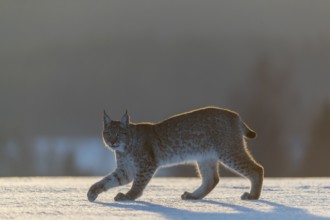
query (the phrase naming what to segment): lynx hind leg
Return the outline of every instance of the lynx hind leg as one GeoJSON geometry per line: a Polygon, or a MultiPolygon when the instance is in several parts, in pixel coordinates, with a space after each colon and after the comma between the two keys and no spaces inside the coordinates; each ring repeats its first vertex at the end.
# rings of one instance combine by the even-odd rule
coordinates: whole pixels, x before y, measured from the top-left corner
{"type": "Polygon", "coordinates": [[[202,179],[202,183],[201,186],[191,193],[187,192],[186,192],[180,197],[184,200],[194,200],[201,199],[207,195],[208,193],[212,191],[219,181],[219,164],[218,160],[208,160],[206,161],[198,161],[197,163],[197,167],[200,175],[202,179]]]}
{"type": "Polygon", "coordinates": [[[220,158],[224,164],[238,173],[250,180],[251,185],[250,192],[245,192],[241,197],[241,199],[246,200],[254,200],[259,199],[261,193],[263,181],[264,174],[264,170],[262,166],[256,162],[244,146],[241,151],[231,155],[224,158],[220,158]]]}

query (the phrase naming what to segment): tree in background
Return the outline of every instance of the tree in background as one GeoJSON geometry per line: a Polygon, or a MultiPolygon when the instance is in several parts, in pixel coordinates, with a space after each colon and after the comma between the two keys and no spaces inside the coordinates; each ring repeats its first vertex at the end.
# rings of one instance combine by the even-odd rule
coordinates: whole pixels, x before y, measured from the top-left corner
{"type": "Polygon", "coordinates": [[[256,140],[251,140],[248,144],[254,158],[265,167],[265,176],[285,176],[289,175],[289,158],[287,145],[283,139],[284,128],[286,123],[285,114],[289,113],[287,108],[291,103],[292,92],[290,88],[291,79],[290,68],[286,67],[279,71],[271,65],[266,56],[260,59],[252,73],[246,81],[243,89],[234,95],[234,109],[238,109],[238,111],[249,126],[257,132],[258,136],[256,140]]]}
{"type": "Polygon", "coordinates": [[[330,162],[329,158],[330,152],[330,103],[326,102],[324,105],[320,113],[316,119],[312,127],[309,146],[308,146],[306,154],[301,171],[300,171],[299,175],[306,176],[330,176],[330,162]]]}

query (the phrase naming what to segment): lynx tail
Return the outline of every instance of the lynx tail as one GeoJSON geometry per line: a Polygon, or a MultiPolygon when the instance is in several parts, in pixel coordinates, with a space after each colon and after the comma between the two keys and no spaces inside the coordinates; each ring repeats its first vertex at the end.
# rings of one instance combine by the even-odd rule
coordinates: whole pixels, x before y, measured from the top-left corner
{"type": "Polygon", "coordinates": [[[242,127],[244,132],[244,136],[248,138],[253,139],[257,137],[257,133],[250,128],[242,121],[242,127]]]}

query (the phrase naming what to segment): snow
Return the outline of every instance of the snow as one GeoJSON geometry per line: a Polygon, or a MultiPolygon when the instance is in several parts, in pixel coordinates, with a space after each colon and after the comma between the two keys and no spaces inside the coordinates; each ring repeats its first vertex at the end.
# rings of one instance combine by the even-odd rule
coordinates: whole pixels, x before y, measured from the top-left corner
{"type": "Polygon", "coordinates": [[[297,219],[301,220],[310,219],[330,219],[330,178],[265,178],[261,199],[256,201],[241,201],[239,196],[250,188],[247,180],[242,178],[222,178],[218,186],[203,200],[191,201],[182,201],[179,196],[185,191],[193,191],[200,183],[199,178],[153,178],[145,190],[144,195],[136,201],[124,202],[114,202],[113,197],[119,192],[126,192],[130,185],[113,189],[100,195],[94,203],[89,202],[86,196],[89,186],[102,177],[27,177],[23,178],[13,177],[0,178],[0,219],[131,219],[218,219],[282,219],[297,219]]]}

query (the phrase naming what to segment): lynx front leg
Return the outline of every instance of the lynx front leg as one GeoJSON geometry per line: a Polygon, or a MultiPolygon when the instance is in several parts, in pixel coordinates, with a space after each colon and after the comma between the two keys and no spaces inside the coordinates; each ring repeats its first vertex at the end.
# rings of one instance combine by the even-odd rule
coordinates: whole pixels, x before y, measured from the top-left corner
{"type": "Polygon", "coordinates": [[[136,174],[134,179],[133,184],[131,188],[126,194],[120,193],[118,193],[116,197],[114,199],[115,201],[134,200],[141,196],[143,191],[151,179],[154,174],[156,170],[156,167],[152,165],[148,164],[139,169],[136,174]]]}
{"type": "Polygon", "coordinates": [[[101,180],[92,185],[89,190],[87,194],[88,200],[91,202],[95,201],[95,200],[99,194],[106,191],[111,188],[113,188],[117,186],[125,185],[132,181],[133,178],[128,175],[127,174],[124,169],[116,169],[115,171],[101,180]]]}

